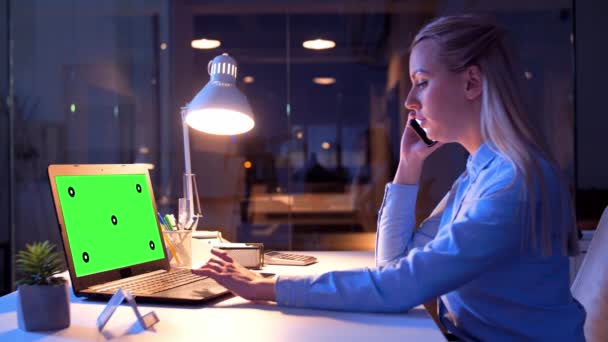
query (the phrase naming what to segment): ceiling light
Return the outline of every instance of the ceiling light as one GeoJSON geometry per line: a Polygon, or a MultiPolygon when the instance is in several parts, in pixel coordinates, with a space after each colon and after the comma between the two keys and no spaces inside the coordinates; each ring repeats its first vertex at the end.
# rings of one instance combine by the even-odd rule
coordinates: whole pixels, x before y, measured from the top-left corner
{"type": "Polygon", "coordinates": [[[321,145],[321,147],[325,150],[329,150],[330,148],[331,147],[329,142],[323,142],[321,145]]]}
{"type": "Polygon", "coordinates": [[[330,49],[335,47],[336,43],[335,42],[331,40],[320,39],[317,39],[313,40],[308,40],[303,42],[303,47],[309,49],[317,50],[330,49]]]}
{"type": "Polygon", "coordinates": [[[191,43],[192,48],[199,49],[213,49],[218,47],[221,46],[221,42],[218,40],[208,39],[204,39],[194,40],[191,43]]]}
{"type": "Polygon", "coordinates": [[[142,154],[149,154],[150,150],[149,147],[145,146],[140,146],[138,150],[139,153],[142,154]]]}
{"type": "Polygon", "coordinates": [[[254,77],[250,76],[246,76],[244,77],[243,78],[243,82],[247,84],[250,84],[254,82],[255,81],[254,77]]]}
{"type": "Polygon", "coordinates": [[[316,77],[312,79],[315,84],[324,85],[330,85],[335,83],[336,81],[336,79],[332,77],[316,77]]]}

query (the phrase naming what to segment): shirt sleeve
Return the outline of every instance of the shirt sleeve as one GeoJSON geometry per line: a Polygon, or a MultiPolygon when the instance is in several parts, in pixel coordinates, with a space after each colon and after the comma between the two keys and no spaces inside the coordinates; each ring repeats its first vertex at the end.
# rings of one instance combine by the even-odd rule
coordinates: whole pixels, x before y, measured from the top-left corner
{"type": "Polygon", "coordinates": [[[418,185],[403,185],[390,183],[386,185],[384,198],[379,211],[378,227],[376,237],[375,260],[377,266],[383,266],[404,256],[413,248],[424,246],[434,238],[438,230],[439,224],[449,195],[449,191],[436,207],[428,218],[423,221],[418,229],[414,230],[415,224],[415,210],[418,185]]]}
{"type": "Polygon", "coordinates": [[[413,229],[415,224],[415,210],[417,193],[419,188],[418,185],[404,185],[389,183],[385,187],[385,191],[383,201],[379,211],[375,253],[376,266],[380,266],[397,259],[403,256],[407,252],[406,247],[411,238],[413,229]]]}
{"type": "Polygon", "coordinates": [[[521,226],[519,210],[524,206],[512,190],[499,192],[475,200],[475,205],[471,205],[455,220],[446,222],[432,241],[423,247],[415,247],[406,256],[380,267],[346,271],[335,271],[316,276],[278,276],[276,288],[278,305],[338,310],[378,312],[401,312],[448,292],[473,279],[494,265],[520,250],[521,246],[521,226]]]}

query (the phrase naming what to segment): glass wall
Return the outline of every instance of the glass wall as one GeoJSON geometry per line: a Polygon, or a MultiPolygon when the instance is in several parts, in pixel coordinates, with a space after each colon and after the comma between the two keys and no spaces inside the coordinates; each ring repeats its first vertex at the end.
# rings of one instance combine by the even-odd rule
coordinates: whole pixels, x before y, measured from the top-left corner
{"type": "Polygon", "coordinates": [[[9,163],[10,159],[9,153],[12,149],[10,142],[11,141],[9,128],[11,124],[8,105],[9,95],[9,42],[8,38],[9,34],[8,30],[9,24],[8,0],[2,0],[0,3],[0,190],[0,228],[0,261],[0,294],[8,292],[11,286],[11,238],[10,234],[11,216],[11,199],[10,189],[11,167],[9,163]]]}
{"type": "MultiPolygon", "coordinates": [[[[26,242],[48,239],[61,244],[46,172],[48,163],[147,163],[160,212],[177,212],[177,198],[182,197],[183,149],[180,110],[208,81],[207,63],[218,54],[227,52],[239,62],[238,87],[247,95],[255,116],[255,129],[243,135],[222,138],[190,130],[193,172],[197,175],[203,214],[199,229],[220,230],[228,240],[263,242],[268,248],[303,250],[373,250],[377,217],[386,182],[391,181],[398,162],[399,144],[407,114],[402,105],[411,85],[408,76],[408,46],[416,31],[434,16],[472,11],[490,14],[512,32],[525,68],[534,112],[544,124],[558,159],[569,172],[573,173],[572,22],[570,1],[541,1],[526,3],[503,1],[477,1],[357,0],[257,1],[123,0],[96,1],[90,0],[9,0],[14,81],[14,166],[15,248],[22,248],[26,242]],[[303,42],[317,39],[332,41],[335,47],[317,50],[304,47],[303,42]],[[194,49],[192,40],[217,39],[222,45],[212,49],[194,49]]],[[[464,167],[468,155],[462,147],[447,144],[426,162],[417,204],[417,220],[426,217],[464,167]]],[[[2,146],[9,146],[6,116],[2,115],[2,146]]],[[[9,70],[6,52],[0,58],[0,76],[9,70]]],[[[3,99],[9,91],[5,76],[0,78],[3,99]]],[[[2,210],[8,210],[8,198],[3,191],[2,210]]],[[[2,13],[0,33],[9,26],[2,13]]],[[[2,49],[7,46],[6,33],[0,37],[2,49]]],[[[0,157],[7,159],[8,148],[4,148],[0,157]]]]}

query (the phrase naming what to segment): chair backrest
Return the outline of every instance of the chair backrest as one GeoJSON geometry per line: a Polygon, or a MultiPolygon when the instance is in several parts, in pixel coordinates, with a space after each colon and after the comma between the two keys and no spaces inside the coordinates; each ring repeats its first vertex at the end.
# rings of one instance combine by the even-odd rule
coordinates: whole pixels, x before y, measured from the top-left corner
{"type": "Polygon", "coordinates": [[[591,241],[586,255],[571,288],[573,296],[585,307],[587,314],[585,325],[585,334],[587,341],[608,341],[608,206],[604,211],[591,241]]]}

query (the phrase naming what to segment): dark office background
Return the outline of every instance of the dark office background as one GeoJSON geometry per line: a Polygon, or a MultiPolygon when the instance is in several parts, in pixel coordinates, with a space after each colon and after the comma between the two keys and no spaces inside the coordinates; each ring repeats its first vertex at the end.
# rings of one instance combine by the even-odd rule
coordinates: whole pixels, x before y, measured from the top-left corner
{"type": "MultiPolygon", "coordinates": [[[[537,1],[411,0],[234,0],[228,1],[170,0],[0,0],[0,239],[1,294],[10,290],[12,255],[28,242],[47,239],[61,245],[46,173],[48,163],[144,163],[149,165],[158,206],[164,212],[176,212],[177,198],[182,196],[183,150],[179,110],[209,79],[205,71],[209,59],[228,51],[239,63],[238,86],[250,99],[257,122],[254,130],[242,136],[219,137],[191,131],[192,167],[197,176],[204,217],[198,228],[220,230],[231,240],[264,242],[270,248],[302,250],[373,249],[377,212],[386,182],[390,181],[397,163],[399,143],[406,113],[401,106],[410,86],[407,75],[408,45],[415,32],[428,20],[439,15],[466,12],[490,13],[513,33],[524,67],[533,112],[542,124],[559,162],[572,179],[580,228],[592,228],[608,201],[608,163],[603,156],[606,145],[601,138],[608,123],[603,101],[608,71],[605,41],[607,2],[600,1],[541,0],[537,1]],[[337,42],[334,49],[315,51],[302,48],[302,41],[321,37],[337,42]],[[211,50],[193,50],[191,40],[202,38],[220,39],[222,47],[211,50]],[[332,77],[336,83],[324,86],[313,82],[314,77],[332,77]]],[[[458,146],[446,146],[433,155],[425,166],[416,214],[419,219],[427,215],[465,165],[466,152],[458,146]]]]}

